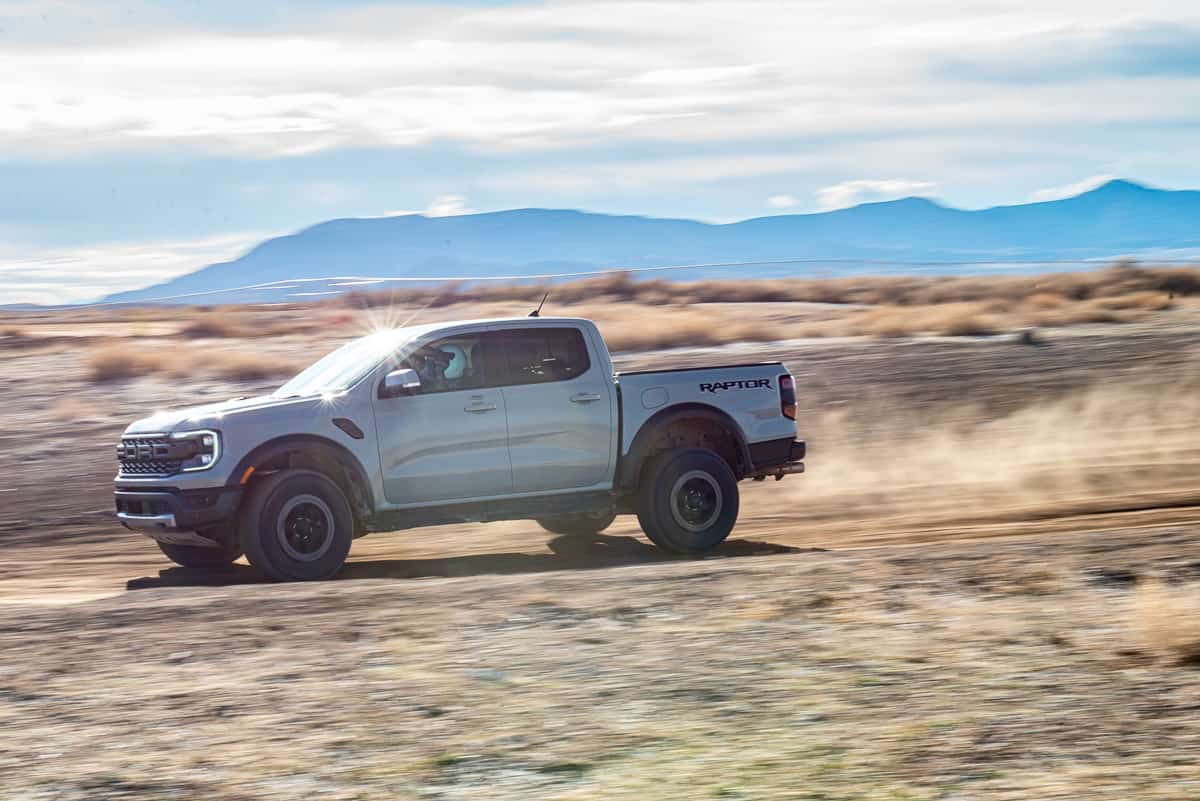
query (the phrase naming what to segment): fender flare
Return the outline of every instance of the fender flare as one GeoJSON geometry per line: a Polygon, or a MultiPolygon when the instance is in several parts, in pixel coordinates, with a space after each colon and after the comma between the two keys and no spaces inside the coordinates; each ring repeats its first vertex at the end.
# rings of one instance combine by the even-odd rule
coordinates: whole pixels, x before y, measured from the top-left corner
{"type": "Polygon", "coordinates": [[[627,453],[620,456],[617,473],[617,487],[630,490],[635,485],[648,450],[659,430],[682,420],[703,420],[715,423],[730,432],[738,449],[742,463],[747,469],[753,464],[744,433],[733,417],[721,409],[703,403],[685,403],[660,410],[645,421],[636,434],[627,453]]]}
{"type": "Polygon", "coordinates": [[[282,454],[297,450],[314,449],[326,452],[340,465],[347,470],[351,479],[362,493],[368,508],[362,510],[368,514],[374,510],[374,500],[372,487],[367,473],[355,455],[344,446],[330,439],[318,435],[308,434],[289,434],[270,440],[255,447],[239,461],[227,480],[227,486],[239,486],[242,477],[249,468],[269,461],[282,454]]]}

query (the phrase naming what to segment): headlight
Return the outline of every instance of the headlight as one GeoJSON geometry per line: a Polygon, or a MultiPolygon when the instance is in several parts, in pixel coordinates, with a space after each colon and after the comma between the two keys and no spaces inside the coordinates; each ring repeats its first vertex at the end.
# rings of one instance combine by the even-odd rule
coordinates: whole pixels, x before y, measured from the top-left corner
{"type": "Polygon", "coordinates": [[[180,458],[180,471],[185,472],[199,471],[209,469],[218,461],[221,451],[220,436],[218,432],[210,430],[200,430],[171,434],[171,440],[181,447],[180,458]]]}

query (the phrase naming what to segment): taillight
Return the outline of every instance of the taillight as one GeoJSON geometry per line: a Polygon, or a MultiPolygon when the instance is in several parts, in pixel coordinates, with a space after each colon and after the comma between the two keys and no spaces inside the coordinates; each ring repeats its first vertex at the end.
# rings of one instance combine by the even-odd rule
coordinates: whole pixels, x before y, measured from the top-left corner
{"type": "Polygon", "coordinates": [[[778,383],[780,396],[781,412],[785,418],[796,420],[796,399],[794,378],[789,374],[785,374],[778,377],[778,383]]]}

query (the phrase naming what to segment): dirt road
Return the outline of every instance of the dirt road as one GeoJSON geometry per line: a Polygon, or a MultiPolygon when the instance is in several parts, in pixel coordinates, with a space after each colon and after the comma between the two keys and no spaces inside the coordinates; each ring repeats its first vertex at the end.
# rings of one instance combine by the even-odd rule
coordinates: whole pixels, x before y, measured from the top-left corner
{"type": "MultiPolygon", "coordinates": [[[[0,795],[6,799],[471,798],[1006,798],[1180,799],[1200,794],[1200,672],[1153,651],[1131,603],[1138,586],[1154,578],[1188,584],[1200,580],[1200,533],[1195,526],[827,551],[740,539],[706,560],[669,560],[623,530],[585,542],[560,541],[498,553],[473,531],[452,555],[419,557],[415,541],[358,553],[342,580],[316,585],[253,585],[245,568],[207,574],[75,547],[102,592],[113,578],[126,581],[105,597],[56,606],[25,603],[10,593],[0,628],[0,795]]],[[[45,581],[65,563],[35,566],[45,581]]]]}

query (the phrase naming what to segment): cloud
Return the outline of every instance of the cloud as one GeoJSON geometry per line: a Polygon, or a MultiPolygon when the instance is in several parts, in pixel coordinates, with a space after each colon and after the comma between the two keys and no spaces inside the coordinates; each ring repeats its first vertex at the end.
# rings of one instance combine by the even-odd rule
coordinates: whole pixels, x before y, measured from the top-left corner
{"type": "Polygon", "coordinates": [[[767,202],[768,207],[775,209],[786,209],[795,207],[800,205],[800,201],[794,196],[787,194],[781,194],[768,197],[767,202]]]}
{"type": "Polygon", "coordinates": [[[190,272],[214,262],[233,259],[270,234],[260,232],[242,232],[195,239],[133,243],[111,243],[72,248],[56,248],[31,251],[13,246],[0,246],[0,297],[7,303],[62,304],[93,300],[115,292],[147,286],[190,272]]]}
{"type": "Polygon", "coordinates": [[[476,213],[475,209],[466,206],[465,197],[461,195],[448,194],[439,196],[433,200],[425,212],[426,216],[435,217],[455,216],[476,213]]]}
{"type": "Polygon", "coordinates": [[[1116,178],[1116,176],[1105,174],[1093,176],[1077,182],[1065,185],[1040,189],[1029,194],[1028,198],[1029,202],[1045,202],[1073,197],[1096,188],[1116,178]]]}
{"type": "Polygon", "coordinates": [[[389,217],[415,215],[423,215],[429,217],[455,216],[478,213],[476,209],[467,206],[465,196],[456,194],[447,194],[435,197],[424,210],[400,209],[389,210],[378,214],[359,215],[367,217],[389,217]]]}
{"type": "Polygon", "coordinates": [[[368,6],[341,12],[247,15],[246,30],[232,31],[229,20],[176,19],[158,11],[127,36],[60,42],[23,34],[1,52],[0,145],[4,152],[49,158],[81,153],[177,148],[267,158],[353,148],[412,149],[442,142],[496,153],[653,143],[748,143],[770,137],[857,136],[959,130],[963,136],[992,131],[1196,117],[1195,89],[1175,79],[1200,73],[1200,10],[1177,2],[1146,0],[1138,11],[1163,23],[1139,28],[1078,28],[1077,20],[1101,20],[1125,8],[1114,0],[1055,0],[1033,8],[996,9],[918,0],[903,5],[851,0],[817,15],[805,4],[780,4],[771,0],[585,0],[569,3],[509,3],[496,6],[368,6]],[[971,72],[1003,74],[1030,55],[1045,88],[999,84],[985,94],[961,79],[971,72]],[[1057,85],[1097,77],[1072,63],[1101,64],[1107,54],[1123,68],[1098,71],[1111,83],[1056,92],[1057,85]],[[1056,62],[1051,56],[1062,50],[1079,54],[1056,62]]]}
{"type": "Polygon", "coordinates": [[[818,206],[822,210],[831,210],[853,206],[860,203],[883,201],[912,196],[926,196],[935,191],[937,186],[934,182],[893,179],[868,179],[848,181],[818,189],[816,193],[818,206]]]}
{"type": "Polygon", "coordinates": [[[1018,34],[1004,41],[974,49],[967,55],[957,55],[938,64],[934,70],[949,78],[1025,84],[1078,82],[1096,78],[1200,77],[1200,26],[1144,22],[1110,27],[1076,24],[1057,30],[1018,34]]]}

